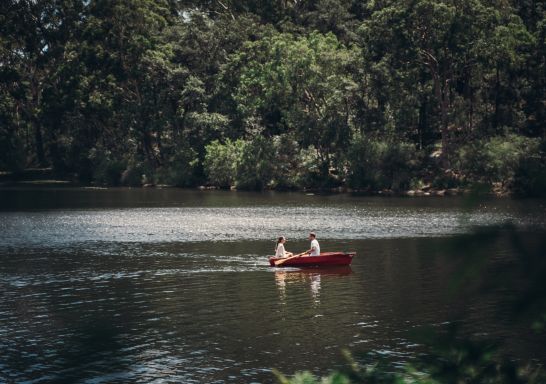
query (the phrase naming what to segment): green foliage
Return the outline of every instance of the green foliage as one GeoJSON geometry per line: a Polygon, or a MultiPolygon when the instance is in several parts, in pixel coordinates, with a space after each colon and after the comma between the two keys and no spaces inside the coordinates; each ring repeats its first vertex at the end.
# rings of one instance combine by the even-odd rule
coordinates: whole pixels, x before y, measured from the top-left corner
{"type": "Polygon", "coordinates": [[[514,177],[513,186],[515,193],[521,196],[542,197],[546,197],[546,161],[544,161],[544,152],[542,152],[541,157],[537,156],[530,157],[527,156],[520,161],[519,165],[514,177]]]}
{"type": "Polygon", "coordinates": [[[25,164],[25,154],[23,145],[20,139],[15,134],[15,132],[0,128],[0,152],[2,155],[0,158],[0,169],[15,172],[22,170],[25,164]]]}
{"type": "Polygon", "coordinates": [[[432,187],[443,190],[443,189],[456,188],[462,186],[466,187],[468,185],[468,181],[464,183],[451,172],[443,172],[435,175],[434,179],[432,181],[432,187]]]}
{"type": "Polygon", "coordinates": [[[228,139],[223,144],[216,140],[212,142],[205,147],[206,152],[205,156],[204,165],[205,171],[208,176],[208,181],[212,184],[224,188],[228,188],[234,185],[237,178],[238,168],[246,143],[241,140],[232,141],[228,139]]]}
{"type": "Polygon", "coordinates": [[[537,160],[541,157],[539,146],[540,142],[536,139],[527,138],[513,134],[505,136],[498,136],[464,145],[459,149],[458,156],[458,165],[461,171],[469,177],[471,181],[485,182],[488,183],[499,182],[506,186],[513,183],[515,175],[519,172],[523,164],[533,159],[537,160]]]}
{"type": "Polygon", "coordinates": [[[225,70],[224,76],[232,76],[235,70],[238,77],[234,97],[240,116],[243,120],[250,134],[263,133],[270,135],[287,132],[294,132],[297,141],[305,148],[311,145],[316,149],[324,164],[322,177],[327,179],[328,171],[349,141],[353,127],[351,117],[354,113],[357,87],[354,73],[358,64],[358,50],[344,47],[333,34],[323,35],[315,32],[303,37],[299,37],[286,33],[273,33],[256,42],[247,44],[242,51],[231,57],[231,61],[225,70]]]}
{"type": "Polygon", "coordinates": [[[306,187],[318,189],[321,188],[325,188],[332,185],[333,181],[329,172],[328,165],[320,155],[320,152],[315,148],[311,146],[306,149],[302,150],[300,155],[302,167],[302,171],[298,180],[298,184],[306,187]]]}
{"type": "Polygon", "coordinates": [[[427,355],[421,358],[416,364],[416,368],[424,372],[436,383],[531,383],[538,382],[543,375],[538,368],[520,366],[511,360],[500,358],[495,344],[485,341],[478,342],[460,336],[456,327],[452,326],[442,332],[428,330],[426,335],[422,335],[420,341],[425,343],[428,347],[427,355]]]}
{"type": "Polygon", "coordinates": [[[414,145],[404,142],[380,140],[363,137],[356,137],[349,150],[348,155],[349,172],[348,181],[349,185],[354,188],[378,190],[383,189],[403,190],[409,188],[412,172],[417,166],[419,162],[419,155],[416,150],[414,145]]]}
{"type": "Polygon", "coordinates": [[[259,190],[274,186],[280,188],[288,189],[298,186],[300,172],[299,154],[293,141],[286,137],[276,137],[269,139],[257,135],[253,140],[242,140],[232,141],[228,139],[223,144],[216,140],[206,146],[205,167],[209,183],[224,188],[232,186],[242,189],[259,190]]]}
{"type": "Polygon", "coordinates": [[[356,363],[347,351],[345,354],[350,365],[346,370],[340,372],[336,371],[327,376],[321,377],[317,377],[309,372],[298,372],[293,376],[288,378],[275,369],[273,372],[280,384],[363,384],[367,383],[378,384],[414,384],[412,383],[430,384],[435,383],[423,374],[420,379],[413,378],[410,374],[405,376],[397,373],[391,373],[387,371],[388,368],[383,364],[373,364],[362,366],[356,363]]]}
{"type": "Polygon", "coordinates": [[[246,143],[243,147],[239,161],[237,165],[236,186],[239,189],[261,190],[271,185],[274,175],[275,163],[275,149],[272,142],[262,136],[258,136],[251,141],[246,143]]]}
{"type": "Polygon", "coordinates": [[[93,150],[90,157],[94,169],[93,178],[97,183],[104,185],[111,185],[115,186],[120,185],[122,173],[125,169],[125,165],[123,162],[116,159],[107,151],[97,150],[93,150]]]}
{"type": "Polygon", "coordinates": [[[18,169],[27,166],[52,166],[57,174],[77,175],[84,182],[119,183],[117,172],[123,164],[125,184],[140,185],[140,163],[148,181],[183,186],[199,185],[207,180],[206,149],[212,142],[243,141],[250,146],[222,181],[219,174],[209,179],[212,184],[245,188],[329,188],[341,186],[402,190],[409,187],[410,180],[422,180],[424,168],[437,186],[463,186],[468,181],[497,182],[519,194],[539,194],[545,160],[542,152],[516,160],[496,137],[508,137],[517,152],[530,140],[544,137],[546,117],[546,21],[542,7],[515,2],[406,0],[362,2],[347,0],[323,0],[311,2],[212,2],[156,0],[107,1],[42,1],[7,1],[0,18],[0,169],[18,169]],[[103,163],[92,157],[97,147],[107,155],[103,163]]]}
{"type": "Polygon", "coordinates": [[[185,148],[177,149],[173,155],[169,158],[167,160],[163,166],[159,167],[156,171],[156,180],[157,184],[165,184],[174,186],[185,187],[193,185],[195,170],[198,162],[197,153],[191,148],[187,147],[185,148]]]}
{"type": "Polygon", "coordinates": [[[146,173],[144,165],[140,163],[134,163],[128,165],[121,175],[121,184],[125,186],[136,187],[142,186],[146,180],[144,180],[146,173]]]}
{"type": "Polygon", "coordinates": [[[308,175],[308,168],[305,167],[304,155],[305,151],[301,151],[299,146],[293,135],[286,134],[273,137],[270,142],[275,149],[275,158],[273,162],[274,168],[273,187],[277,189],[292,189],[304,187],[310,184],[301,181],[302,175],[308,175]]]}

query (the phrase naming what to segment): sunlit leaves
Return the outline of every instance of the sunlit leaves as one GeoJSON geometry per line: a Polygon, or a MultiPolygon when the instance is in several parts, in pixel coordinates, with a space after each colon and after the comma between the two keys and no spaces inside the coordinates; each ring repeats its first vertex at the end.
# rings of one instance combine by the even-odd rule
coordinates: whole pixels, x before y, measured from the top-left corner
{"type": "Polygon", "coordinates": [[[263,128],[267,136],[287,132],[296,132],[296,138],[303,147],[314,146],[322,157],[326,171],[333,162],[332,158],[349,140],[354,129],[355,101],[358,90],[357,82],[359,53],[357,49],[348,48],[341,44],[333,34],[312,33],[304,37],[300,37],[285,33],[274,33],[259,41],[246,44],[240,52],[232,56],[230,65],[225,68],[226,73],[237,67],[238,80],[233,96],[240,115],[248,123],[253,124],[257,121],[263,128]]]}

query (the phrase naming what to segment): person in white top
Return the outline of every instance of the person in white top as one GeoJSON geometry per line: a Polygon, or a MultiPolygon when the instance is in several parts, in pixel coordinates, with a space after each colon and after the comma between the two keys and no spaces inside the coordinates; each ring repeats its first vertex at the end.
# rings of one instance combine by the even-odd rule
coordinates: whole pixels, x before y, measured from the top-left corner
{"type": "Polygon", "coordinates": [[[276,252],[275,257],[280,258],[290,257],[293,256],[293,253],[285,251],[284,244],[286,242],[286,238],[284,236],[280,236],[277,241],[275,252],[276,252]]]}
{"type": "Polygon", "coordinates": [[[304,253],[309,254],[309,256],[320,256],[320,246],[317,240],[316,239],[316,235],[314,232],[310,232],[308,238],[311,242],[311,248],[304,253]]]}

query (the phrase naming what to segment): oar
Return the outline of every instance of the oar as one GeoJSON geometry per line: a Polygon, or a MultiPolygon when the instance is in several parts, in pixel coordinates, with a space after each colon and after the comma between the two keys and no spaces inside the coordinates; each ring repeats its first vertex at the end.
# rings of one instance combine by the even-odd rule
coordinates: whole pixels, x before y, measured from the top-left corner
{"type": "Polygon", "coordinates": [[[275,261],[275,266],[279,266],[286,262],[287,261],[291,259],[297,258],[302,256],[303,255],[307,253],[305,252],[298,254],[290,257],[275,261]]]}

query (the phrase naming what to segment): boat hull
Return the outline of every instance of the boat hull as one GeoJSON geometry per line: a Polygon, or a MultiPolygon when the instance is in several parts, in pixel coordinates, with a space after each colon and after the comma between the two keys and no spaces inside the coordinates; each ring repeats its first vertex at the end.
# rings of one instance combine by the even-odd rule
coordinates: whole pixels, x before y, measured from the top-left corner
{"type": "MultiPolygon", "coordinates": [[[[327,252],[325,253],[321,253],[320,256],[302,256],[288,260],[277,267],[310,267],[333,266],[350,265],[356,253],[334,252],[327,252]]],[[[281,258],[270,257],[269,260],[270,266],[275,266],[275,261],[283,259],[281,258]]]]}

